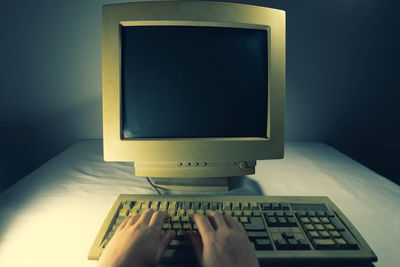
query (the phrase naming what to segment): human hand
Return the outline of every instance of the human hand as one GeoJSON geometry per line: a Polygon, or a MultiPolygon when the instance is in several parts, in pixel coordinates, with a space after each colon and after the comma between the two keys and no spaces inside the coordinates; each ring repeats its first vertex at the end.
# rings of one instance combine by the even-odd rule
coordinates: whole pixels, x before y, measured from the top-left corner
{"type": "Polygon", "coordinates": [[[213,212],[208,218],[199,214],[195,214],[192,218],[196,224],[200,233],[200,237],[196,234],[190,232],[189,236],[193,245],[197,257],[200,264],[205,267],[228,266],[233,267],[237,266],[240,267],[244,266],[249,267],[258,267],[259,265],[254,249],[251,244],[241,223],[234,221],[231,216],[226,215],[224,216],[217,212],[213,212]]]}
{"type": "Polygon", "coordinates": [[[119,226],[114,235],[104,250],[98,262],[98,267],[131,267],[154,266],[160,259],[167,246],[174,237],[174,233],[168,233],[162,234],[162,226],[165,220],[169,215],[165,212],[161,212],[148,209],[142,214],[136,214],[126,220],[119,226]]]}

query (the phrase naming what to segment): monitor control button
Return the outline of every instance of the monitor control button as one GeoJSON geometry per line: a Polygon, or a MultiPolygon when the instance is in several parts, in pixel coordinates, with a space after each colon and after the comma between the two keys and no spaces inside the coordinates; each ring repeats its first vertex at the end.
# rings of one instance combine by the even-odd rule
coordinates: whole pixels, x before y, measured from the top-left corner
{"type": "Polygon", "coordinates": [[[202,166],[206,166],[207,164],[207,162],[202,162],[201,164],[202,166]]]}
{"type": "Polygon", "coordinates": [[[198,166],[200,164],[198,162],[194,162],[194,166],[198,166]]]}
{"type": "Polygon", "coordinates": [[[247,162],[243,161],[239,162],[239,168],[242,169],[246,169],[247,167],[247,162]]]}
{"type": "Polygon", "coordinates": [[[186,166],[190,166],[191,164],[192,163],[188,162],[187,161],[186,166]]]}
{"type": "Polygon", "coordinates": [[[178,166],[182,166],[183,164],[184,163],[180,162],[179,161],[178,166]]]}

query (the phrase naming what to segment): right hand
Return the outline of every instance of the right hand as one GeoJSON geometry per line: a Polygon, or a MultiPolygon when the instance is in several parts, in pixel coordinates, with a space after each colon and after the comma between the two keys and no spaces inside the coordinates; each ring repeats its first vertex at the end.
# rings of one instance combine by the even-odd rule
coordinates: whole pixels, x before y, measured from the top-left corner
{"type": "Polygon", "coordinates": [[[231,216],[226,215],[222,216],[219,212],[213,212],[208,218],[199,214],[192,215],[192,219],[196,224],[199,230],[200,236],[194,233],[190,233],[189,236],[193,245],[198,260],[201,266],[208,267],[226,266],[235,267],[258,267],[259,265],[254,249],[251,244],[241,223],[234,221],[231,216]]]}

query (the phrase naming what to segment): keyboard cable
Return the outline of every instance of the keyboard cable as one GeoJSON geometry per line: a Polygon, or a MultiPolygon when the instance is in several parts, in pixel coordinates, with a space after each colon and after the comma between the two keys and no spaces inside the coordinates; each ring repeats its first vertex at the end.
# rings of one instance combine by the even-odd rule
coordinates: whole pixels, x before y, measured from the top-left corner
{"type": "Polygon", "coordinates": [[[153,184],[149,178],[150,177],[146,177],[146,179],[153,189],[155,189],[159,195],[163,195],[157,186],[153,184]]]}

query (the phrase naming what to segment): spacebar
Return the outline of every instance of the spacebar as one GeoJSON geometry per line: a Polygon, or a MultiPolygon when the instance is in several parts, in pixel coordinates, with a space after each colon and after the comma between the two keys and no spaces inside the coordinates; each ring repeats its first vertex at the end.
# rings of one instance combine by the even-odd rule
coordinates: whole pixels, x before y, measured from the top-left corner
{"type": "Polygon", "coordinates": [[[162,262],[194,262],[196,261],[196,257],[192,248],[193,247],[177,247],[176,249],[172,249],[168,247],[165,251],[161,259],[162,262]]]}

